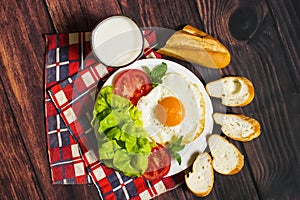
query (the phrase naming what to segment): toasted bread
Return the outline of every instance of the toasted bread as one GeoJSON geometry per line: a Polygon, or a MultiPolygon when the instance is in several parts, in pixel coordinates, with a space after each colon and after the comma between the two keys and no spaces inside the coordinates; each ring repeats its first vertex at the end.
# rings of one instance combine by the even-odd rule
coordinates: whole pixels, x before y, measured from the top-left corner
{"type": "Polygon", "coordinates": [[[221,125],[221,129],[224,134],[228,137],[235,140],[245,142],[250,141],[255,138],[256,138],[260,135],[261,131],[260,129],[260,125],[258,121],[250,117],[240,114],[230,114],[214,113],[213,116],[214,120],[217,124],[221,125]]]}
{"type": "Polygon", "coordinates": [[[231,143],[223,137],[219,135],[215,134],[213,134],[209,136],[208,141],[208,145],[212,155],[213,159],[213,160],[212,164],[215,171],[221,174],[226,175],[231,175],[236,174],[241,171],[244,165],[244,157],[241,153],[236,147],[236,146],[231,143]]]}
{"type": "Polygon", "coordinates": [[[157,52],[167,56],[173,57],[182,60],[202,65],[206,67],[213,68],[223,68],[227,66],[230,62],[231,58],[230,53],[225,46],[216,39],[209,35],[191,26],[187,25],[183,29],[176,32],[168,39],[165,46],[157,51],[157,52]]]}
{"type": "Polygon", "coordinates": [[[251,81],[244,77],[230,76],[229,77],[225,77],[211,82],[206,85],[206,89],[209,95],[213,97],[220,98],[222,99],[222,104],[226,106],[232,106],[230,107],[239,106],[245,106],[252,102],[254,98],[255,94],[254,93],[254,87],[251,81]]]}
{"type": "Polygon", "coordinates": [[[188,188],[194,195],[202,197],[207,196],[211,191],[213,187],[214,181],[214,173],[212,165],[212,161],[211,157],[208,153],[204,152],[199,154],[193,164],[192,171],[185,175],[185,181],[188,188]]]}

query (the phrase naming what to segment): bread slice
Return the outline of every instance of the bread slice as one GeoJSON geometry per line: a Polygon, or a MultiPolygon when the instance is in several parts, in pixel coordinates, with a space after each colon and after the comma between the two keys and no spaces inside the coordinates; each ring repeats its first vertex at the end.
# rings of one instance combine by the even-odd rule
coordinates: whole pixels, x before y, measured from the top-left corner
{"type": "Polygon", "coordinates": [[[213,160],[212,164],[215,171],[221,174],[226,175],[232,175],[237,173],[240,172],[244,165],[244,157],[236,147],[222,136],[215,134],[213,134],[209,136],[208,141],[208,145],[210,149],[213,159],[213,160]]]}
{"type": "Polygon", "coordinates": [[[214,120],[217,124],[221,125],[221,129],[224,134],[230,138],[239,141],[245,142],[250,141],[259,136],[261,132],[260,127],[260,123],[256,120],[247,116],[240,114],[230,114],[214,113],[213,116],[214,120]]]}
{"type": "Polygon", "coordinates": [[[224,68],[230,63],[231,57],[230,53],[224,45],[219,42],[216,38],[214,38],[206,33],[199,30],[187,24],[183,29],[176,32],[168,39],[165,46],[157,51],[157,52],[167,56],[186,61],[202,65],[209,68],[224,68]]]}
{"type": "Polygon", "coordinates": [[[212,165],[212,160],[210,155],[206,152],[199,154],[193,164],[192,171],[185,175],[185,181],[188,188],[194,195],[202,197],[207,196],[211,191],[213,187],[214,181],[214,173],[212,165]]]}
{"type": "Polygon", "coordinates": [[[232,76],[228,76],[230,77],[225,77],[218,80],[214,81],[211,82],[206,85],[206,89],[209,95],[213,97],[220,98],[222,99],[222,104],[226,106],[245,106],[247,105],[253,100],[254,96],[254,87],[251,81],[244,77],[232,76]]]}

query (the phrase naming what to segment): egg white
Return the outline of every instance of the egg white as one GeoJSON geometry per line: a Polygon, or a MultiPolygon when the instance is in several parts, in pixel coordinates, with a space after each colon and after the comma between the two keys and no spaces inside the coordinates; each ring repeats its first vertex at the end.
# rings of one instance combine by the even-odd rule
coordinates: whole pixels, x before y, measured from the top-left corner
{"type": "Polygon", "coordinates": [[[142,116],[143,124],[144,128],[152,139],[156,142],[162,144],[166,144],[170,142],[174,136],[177,138],[183,136],[183,143],[186,144],[191,142],[195,140],[202,132],[204,128],[205,118],[205,105],[203,97],[201,92],[197,85],[190,82],[185,75],[173,72],[165,75],[162,80],[162,84],[161,84],[156,87],[147,95],[141,98],[137,104],[137,108],[142,112],[142,116]],[[178,125],[174,126],[167,126],[159,122],[155,115],[155,109],[159,101],[168,96],[172,96],[180,100],[184,107],[185,111],[185,115],[182,121],[178,125]]]}

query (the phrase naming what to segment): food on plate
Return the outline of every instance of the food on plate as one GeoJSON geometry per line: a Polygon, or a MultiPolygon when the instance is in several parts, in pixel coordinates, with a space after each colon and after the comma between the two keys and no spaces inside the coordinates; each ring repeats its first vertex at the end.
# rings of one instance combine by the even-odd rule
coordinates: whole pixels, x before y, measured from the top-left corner
{"type": "Polygon", "coordinates": [[[168,149],[162,145],[158,144],[156,147],[152,148],[151,154],[149,155],[148,160],[148,167],[143,175],[143,177],[147,179],[152,181],[155,180],[160,179],[166,175],[167,175],[170,169],[171,163],[171,155],[168,149]]]}
{"type": "Polygon", "coordinates": [[[180,165],[184,168],[192,164],[184,158],[181,157],[186,145],[194,141],[202,134],[205,124],[206,107],[204,97],[202,93],[203,89],[197,82],[192,82],[183,71],[168,70],[166,63],[162,62],[155,65],[144,66],[142,65],[135,68],[127,68],[121,69],[115,73],[113,77],[107,81],[98,94],[94,108],[92,124],[96,131],[96,135],[98,142],[99,159],[107,166],[113,168],[123,173],[128,176],[142,176],[149,180],[154,180],[159,179],[166,175],[180,165]]]}
{"type": "Polygon", "coordinates": [[[244,157],[238,149],[231,143],[223,137],[219,135],[215,134],[213,134],[209,136],[208,141],[208,145],[211,152],[211,154],[213,158],[213,162],[212,163],[214,170],[221,174],[226,175],[230,175],[237,174],[243,168],[244,164],[244,157]]]}
{"type": "Polygon", "coordinates": [[[140,111],[127,99],[118,95],[114,94],[112,86],[105,86],[100,91],[97,97],[93,112],[92,126],[97,130],[96,135],[98,142],[99,157],[108,167],[112,167],[122,171],[125,175],[132,176],[139,176],[144,173],[148,166],[148,157],[151,153],[151,149],[157,145],[154,142],[150,141],[148,135],[142,126],[141,115],[140,111]]]}
{"type": "Polygon", "coordinates": [[[152,87],[151,81],[150,80],[148,76],[144,71],[136,69],[128,69],[119,74],[114,82],[113,89],[114,87],[114,93],[128,99],[132,102],[133,105],[136,105],[138,101],[141,97],[146,95],[151,91],[152,87]]]}
{"type": "Polygon", "coordinates": [[[214,171],[212,165],[212,160],[210,155],[206,152],[202,153],[200,153],[196,158],[193,164],[192,171],[185,175],[185,181],[188,188],[194,195],[202,197],[207,196],[212,190],[214,182],[214,171]]]}
{"type": "Polygon", "coordinates": [[[230,53],[224,45],[220,43],[217,39],[187,24],[183,29],[176,32],[168,39],[165,46],[157,51],[158,53],[178,59],[202,65],[206,67],[213,68],[223,68],[227,66],[230,62],[231,58],[230,53]]]}
{"type": "Polygon", "coordinates": [[[260,125],[258,121],[250,117],[240,114],[230,114],[214,113],[213,116],[214,120],[217,124],[221,125],[221,129],[224,134],[230,138],[235,140],[244,142],[249,141],[250,141],[255,138],[257,138],[260,134],[260,125]]]}
{"type": "Polygon", "coordinates": [[[206,89],[209,95],[213,97],[220,98],[222,99],[222,104],[226,106],[245,106],[249,104],[253,99],[255,94],[254,93],[254,87],[251,81],[244,77],[228,76],[230,77],[225,77],[211,82],[206,85],[206,89]]]}
{"type": "Polygon", "coordinates": [[[205,122],[205,104],[203,96],[200,90],[196,84],[191,83],[187,77],[179,73],[171,72],[163,76],[161,80],[161,83],[151,90],[148,95],[142,97],[137,104],[137,108],[141,111],[142,115],[143,127],[152,139],[158,143],[165,145],[169,143],[174,138],[180,138],[182,135],[182,143],[187,144],[193,141],[200,136],[204,128],[205,122]]]}

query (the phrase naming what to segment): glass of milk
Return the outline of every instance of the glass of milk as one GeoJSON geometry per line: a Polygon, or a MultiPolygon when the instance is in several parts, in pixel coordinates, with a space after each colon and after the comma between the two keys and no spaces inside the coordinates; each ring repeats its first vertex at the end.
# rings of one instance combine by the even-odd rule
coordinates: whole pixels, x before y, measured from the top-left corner
{"type": "Polygon", "coordinates": [[[92,49],[94,54],[104,65],[112,67],[121,67],[126,66],[137,60],[142,54],[144,45],[144,40],[142,32],[135,22],[129,18],[125,16],[113,16],[106,19],[102,21],[94,28],[92,32],[91,41],[92,49]]]}

